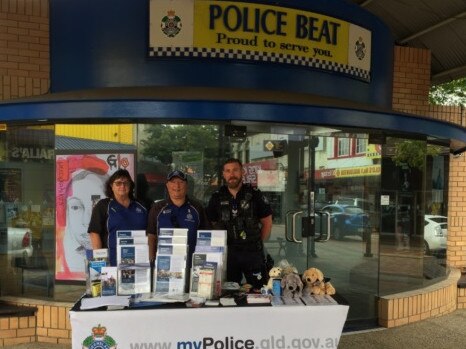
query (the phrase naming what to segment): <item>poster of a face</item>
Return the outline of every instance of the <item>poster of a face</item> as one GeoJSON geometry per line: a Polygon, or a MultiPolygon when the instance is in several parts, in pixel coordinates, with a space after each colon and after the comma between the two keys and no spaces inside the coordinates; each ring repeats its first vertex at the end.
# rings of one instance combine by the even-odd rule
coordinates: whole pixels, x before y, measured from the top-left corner
{"type": "Polygon", "coordinates": [[[134,154],[108,154],[62,155],[56,155],[56,280],[85,280],[85,257],[86,249],[91,249],[91,243],[87,231],[93,208],[98,201],[105,198],[105,186],[108,179],[115,171],[122,168],[128,170],[134,179],[134,154]]]}

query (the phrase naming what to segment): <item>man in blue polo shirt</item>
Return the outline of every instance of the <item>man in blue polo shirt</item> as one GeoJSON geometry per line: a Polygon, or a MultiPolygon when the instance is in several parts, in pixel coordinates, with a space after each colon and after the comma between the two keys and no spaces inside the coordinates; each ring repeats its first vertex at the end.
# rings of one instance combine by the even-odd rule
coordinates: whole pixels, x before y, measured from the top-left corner
{"type": "Polygon", "coordinates": [[[157,239],[160,228],[188,228],[188,241],[189,249],[188,253],[187,268],[191,267],[192,254],[195,249],[198,229],[210,229],[210,224],[205,213],[204,208],[200,202],[187,196],[188,186],[186,173],[178,170],[168,173],[166,186],[168,194],[168,198],[157,202],[153,205],[149,212],[147,231],[149,242],[149,256],[152,263],[155,259],[157,244],[157,239]]]}

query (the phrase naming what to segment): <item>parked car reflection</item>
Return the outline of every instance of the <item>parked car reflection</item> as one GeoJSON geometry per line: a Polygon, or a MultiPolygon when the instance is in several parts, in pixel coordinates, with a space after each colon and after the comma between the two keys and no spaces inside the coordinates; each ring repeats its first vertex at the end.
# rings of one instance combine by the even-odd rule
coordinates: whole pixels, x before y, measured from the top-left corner
{"type": "Polygon", "coordinates": [[[426,254],[430,254],[439,253],[446,251],[447,243],[447,217],[438,215],[425,215],[424,238],[424,250],[426,254]]]}
{"type": "Polygon", "coordinates": [[[0,254],[6,254],[10,257],[21,257],[25,259],[32,256],[33,252],[32,239],[32,231],[28,228],[6,227],[2,227],[0,230],[0,254]]]}
{"type": "Polygon", "coordinates": [[[332,225],[331,235],[334,239],[339,240],[343,239],[345,236],[356,235],[364,239],[364,234],[370,230],[369,215],[362,209],[356,206],[332,204],[323,207],[321,211],[329,213],[331,218],[331,227],[332,225]]]}

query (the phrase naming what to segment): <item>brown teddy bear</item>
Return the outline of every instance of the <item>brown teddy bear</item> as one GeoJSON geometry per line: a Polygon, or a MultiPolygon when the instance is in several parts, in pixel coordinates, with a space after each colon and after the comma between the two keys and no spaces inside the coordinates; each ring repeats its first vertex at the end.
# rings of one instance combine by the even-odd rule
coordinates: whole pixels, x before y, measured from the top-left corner
{"type": "Polygon", "coordinates": [[[332,284],[328,281],[329,279],[324,278],[322,271],[316,268],[312,267],[304,271],[302,278],[304,286],[303,293],[305,295],[321,295],[325,294],[334,295],[336,291],[332,284]]]}

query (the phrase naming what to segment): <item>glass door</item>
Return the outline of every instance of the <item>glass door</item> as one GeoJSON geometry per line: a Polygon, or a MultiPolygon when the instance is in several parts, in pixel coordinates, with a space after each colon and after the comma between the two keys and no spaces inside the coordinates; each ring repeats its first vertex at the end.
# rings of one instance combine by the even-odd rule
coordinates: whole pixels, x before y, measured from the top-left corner
{"type": "Polygon", "coordinates": [[[254,132],[254,127],[247,126],[247,146],[243,143],[231,155],[242,159],[245,172],[245,180],[257,186],[270,200],[274,213],[272,235],[265,245],[268,253],[273,257],[276,265],[288,263],[300,273],[311,267],[319,268],[336,288],[341,301],[350,305],[349,320],[355,322],[376,320],[376,300],[378,281],[378,217],[376,209],[376,193],[380,185],[380,155],[373,145],[369,145],[366,135],[344,135],[333,136],[335,130],[317,131],[310,126],[290,127],[268,125],[268,132],[254,132]]]}

